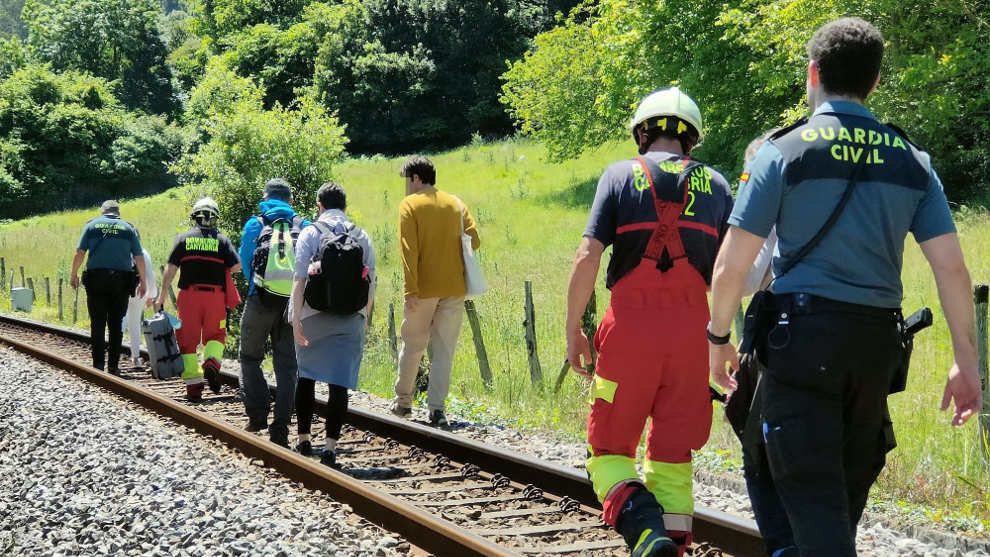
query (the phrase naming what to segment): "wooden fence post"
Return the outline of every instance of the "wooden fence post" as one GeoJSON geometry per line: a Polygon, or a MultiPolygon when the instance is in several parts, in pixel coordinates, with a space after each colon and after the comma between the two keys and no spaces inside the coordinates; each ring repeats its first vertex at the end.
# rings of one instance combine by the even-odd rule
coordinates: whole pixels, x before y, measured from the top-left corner
{"type": "Polygon", "coordinates": [[[26,286],[25,274],[23,265],[19,267],[21,279],[21,286],[24,287],[26,286]]]}
{"type": "Polygon", "coordinates": [[[73,317],[72,322],[74,325],[77,321],[78,315],[78,310],[79,292],[81,286],[75,289],[74,292],[75,292],[73,310],[73,317]]]}
{"type": "Polygon", "coordinates": [[[0,289],[6,288],[6,263],[4,257],[0,257],[0,289]]]}
{"type": "MultiPolygon", "coordinates": [[[[593,290],[581,319],[582,329],[589,341],[592,359],[590,363],[592,373],[593,373],[597,358],[597,353],[594,347],[593,338],[597,328],[596,318],[597,308],[596,292],[593,290]]],[[[570,368],[570,364],[566,357],[557,377],[554,388],[554,393],[558,392],[570,368]]]]}
{"type": "Polygon", "coordinates": [[[58,280],[57,290],[58,312],[58,318],[60,322],[64,322],[63,305],[63,285],[64,279],[60,276],[58,280]]]}
{"type": "Polygon", "coordinates": [[[388,336],[390,352],[394,361],[398,362],[398,345],[396,336],[396,332],[394,312],[394,303],[390,302],[388,312],[388,336]]]}
{"type": "Polygon", "coordinates": [[[464,304],[467,315],[472,331],[476,354],[482,379],[486,390],[491,391],[493,384],[493,378],[487,353],[483,338],[479,319],[475,305],[473,300],[465,299],[464,304]]]}
{"type": "Polygon", "coordinates": [[[14,287],[15,283],[15,274],[13,270],[11,270],[10,274],[10,278],[8,284],[8,292],[10,293],[14,287]]]}
{"type": "Polygon", "coordinates": [[[535,310],[533,302],[532,289],[532,281],[525,280],[525,318],[524,322],[526,343],[532,385],[542,387],[542,372],[538,355],[536,334],[535,329],[535,310]]]}
{"type": "Polygon", "coordinates": [[[51,308],[51,297],[50,280],[47,276],[43,278],[45,283],[46,303],[47,307],[51,308]]]}
{"type": "Polygon", "coordinates": [[[37,299],[37,297],[34,285],[33,278],[28,276],[27,281],[28,288],[31,292],[32,299],[31,297],[32,305],[37,299]]]}
{"type": "Polygon", "coordinates": [[[990,407],[990,384],[988,384],[988,294],[990,287],[981,284],[974,287],[974,303],[975,307],[978,359],[978,371],[981,379],[983,402],[983,408],[979,416],[977,445],[981,448],[980,452],[985,462],[990,462],[990,407]]]}

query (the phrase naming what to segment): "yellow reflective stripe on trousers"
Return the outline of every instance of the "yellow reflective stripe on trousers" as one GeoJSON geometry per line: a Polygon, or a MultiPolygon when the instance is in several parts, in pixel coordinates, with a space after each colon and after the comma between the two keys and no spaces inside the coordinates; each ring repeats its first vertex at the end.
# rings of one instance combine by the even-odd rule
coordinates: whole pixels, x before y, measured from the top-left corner
{"type": "Polygon", "coordinates": [[[681,463],[666,463],[646,459],[643,465],[644,474],[647,488],[654,494],[666,513],[689,515],[693,515],[694,503],[692,492],[692,486],[693,482],[691,462],[681,463]]]}
{"type": "Polygon", "coordinates": [[[214,340],[209,340],[204,347],[204,356],[206,359],[215,358],[218,362],[222,362],[224,348],[224,344],[214,340]]]}
{"type": "Polygon", "coordinates": [[[593,488],[599,501],[603,502],[608,493],[616,484],[630,480],[639,480],[634,459],[623,455],[602,455],[589,457],[586,462],[586,468],[593,484],[593,488]]]}
{"type": "Polygon", "coordinates": [[[189,384],[191,380],[197,379],[201,380],[203,376],[199,366],[198,358],[196,354],[182,354],[181,356],[183,363],[183,371],[181,375],[182,379],[186,380],[186,383],[189,384]]]}
{"type": "Polygon", "coordinates": [[[618,386],[617,382],[596,375],[589,391],[588,400],[588,404],[593,404],[596,399],[601,399],[609,403],[613,403],[616,390],[618,386]]]}

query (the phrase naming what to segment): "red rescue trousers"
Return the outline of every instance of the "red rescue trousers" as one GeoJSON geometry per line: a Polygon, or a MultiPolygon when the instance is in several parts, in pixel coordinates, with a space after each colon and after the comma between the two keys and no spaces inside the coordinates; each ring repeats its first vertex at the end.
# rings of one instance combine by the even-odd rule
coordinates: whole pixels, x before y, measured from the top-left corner
{"type": "Polygon", "coordinates": [[[691,450],[701,448],[708,439],[712,417],[705,329],[709,318],[706,284],[700,274],[682,257],[665,274],[658,270],[656,261],[644,258],[638,266],[613,286],[610,304],[593,340],[598,353],[595,379],[589,398],[592,405],[588,423],[588,440],[590,451],[587,467],[599,500],[605,501],[607,494],[618,485],[640,480],[634,461],[646,419],[650,418],[643,482],[665,510],[664,521],[669,530],[690,532],[693,512],[691,450]]]}
{"type": "Polygon", "coordinates": [[[203,357],[207,360],[214,358],[219,369],[226,337],[226,315],[225,294],[222,287],[209,285],[193,285],[180,291],[177,298],[178,315],[182,325],[175,333],[184,364],[183,378],[187,384],[202,383],[203,373],[197,358],[197,349],[201,343],[205,345],[203,357]]]}

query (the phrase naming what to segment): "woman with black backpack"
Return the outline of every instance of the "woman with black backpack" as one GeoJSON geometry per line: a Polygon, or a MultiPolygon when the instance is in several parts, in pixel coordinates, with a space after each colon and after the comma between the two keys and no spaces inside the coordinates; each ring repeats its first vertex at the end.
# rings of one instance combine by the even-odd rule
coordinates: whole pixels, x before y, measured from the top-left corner
{"type": "Polygon", "coordinates": [[[322,464],[336,466],[336,447],[348,403],[348,390],[356,388],[362,358],[367,316],[373,301],[375,274],[375,259],[370,239],[365,231],[355,226],[346,216],[346,194],[341,186],[328,182],[317,191],[317,204],[321,214],[312,226],[303,229],[296,243],[295,269],[289,317],[293,327],[299,372],[296,399],[299,441],[297,451],[305,455],[312,455],[311,425],[315,400],[315,381],[326,382],[329,386],[326,422],[326,443],[320,454],[322,464]]]}

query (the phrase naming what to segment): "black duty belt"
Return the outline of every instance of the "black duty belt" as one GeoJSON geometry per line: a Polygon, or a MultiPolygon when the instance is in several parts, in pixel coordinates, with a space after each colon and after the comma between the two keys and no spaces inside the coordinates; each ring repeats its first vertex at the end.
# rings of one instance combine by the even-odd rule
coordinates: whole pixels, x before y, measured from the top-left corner
{"type": "Polygon", "coordinates": [[[884,308],[834,300],[806,293],[786,293],[774,295],[778,309],[782,312],[789,312],[794,315],[800,315],[821,312],[827,312],[848,313],[880,318],[888,318],[899,322],[902,318],[901,308],[884,308]]]}

